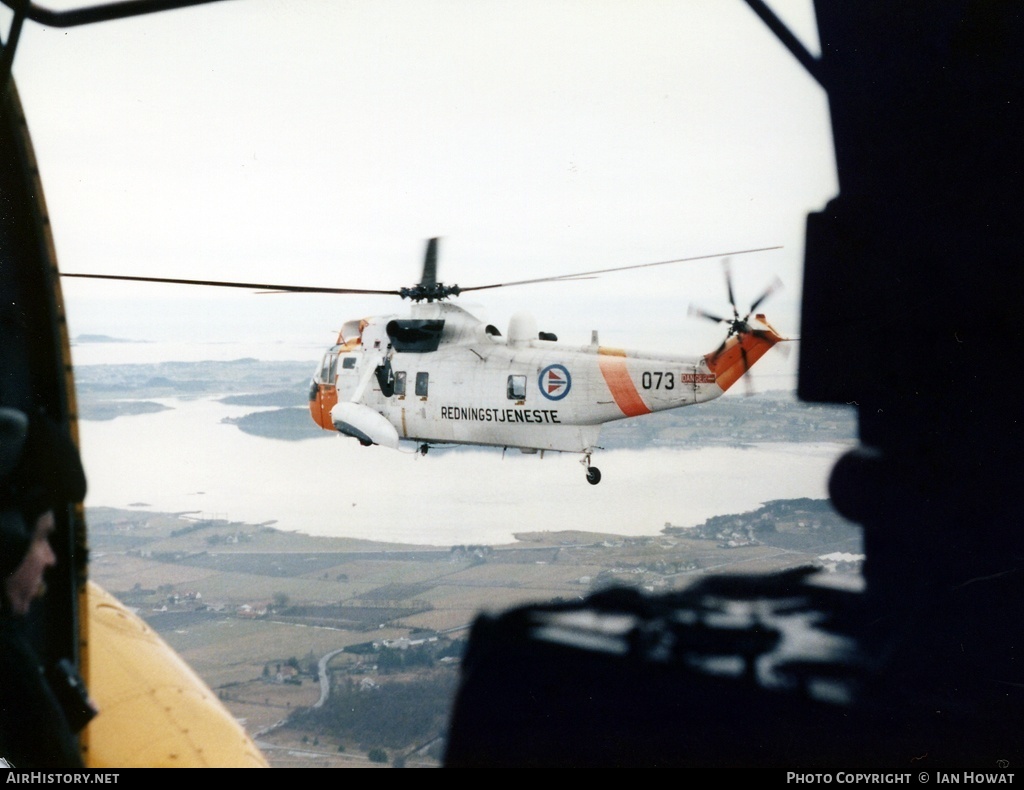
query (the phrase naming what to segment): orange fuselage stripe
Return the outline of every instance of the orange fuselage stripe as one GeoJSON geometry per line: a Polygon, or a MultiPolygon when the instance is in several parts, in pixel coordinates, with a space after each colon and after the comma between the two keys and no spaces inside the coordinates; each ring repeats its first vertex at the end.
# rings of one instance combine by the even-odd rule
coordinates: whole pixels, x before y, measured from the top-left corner
{"type": "Polygon", "coordinates": [[[600,370],[616,404],[626,417],[630,417],[650,413],[651,409],[645,404],[637,390],[627,370],[625,352],[617,350],[601,348],[598,357],[600,370]]]}

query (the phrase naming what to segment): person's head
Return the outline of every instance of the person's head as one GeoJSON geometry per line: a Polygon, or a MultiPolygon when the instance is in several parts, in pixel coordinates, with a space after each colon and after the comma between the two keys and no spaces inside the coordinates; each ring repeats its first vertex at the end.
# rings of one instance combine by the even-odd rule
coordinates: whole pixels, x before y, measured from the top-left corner
{"type": "Polygon", "coordinates": [[[16,615],[26,614],[32,602],[43,590],[43,574],[57,561],[48,539],[55,528],[54,510],[85,499],[86,482],[78,452],[70,437],[57,423],[41,412],[29,416],[15,409],[0,408],[0,578],[3,582],[3,608],[16,615]]]}
{"type": "Polygon", "coordinates": [[[45,592],[44,574],[52,566],[56,564],[56,556],[50,544],[50,537],[55,527],[54,511],[48,510],[37,519],[32,530],[28,548],[20,563],[11,574],[4,579],[4,594],[11,613],[20,616],[27,614],[33,601],[45,592]]]}

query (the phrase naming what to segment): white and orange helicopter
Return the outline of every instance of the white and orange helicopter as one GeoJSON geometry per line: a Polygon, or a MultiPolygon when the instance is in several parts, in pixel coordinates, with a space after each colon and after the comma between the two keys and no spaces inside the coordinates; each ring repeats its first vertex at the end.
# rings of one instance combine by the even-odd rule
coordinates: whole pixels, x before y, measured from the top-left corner
{"type": "Polygon", "coordinates": [[[785,340],[756,309],[781,284],[776,279],[740,317],[733,294],[727,256],[779,249],[774,246],[542,278],[462,288],[437,281],[437,237],[428,241],[420,283],[410,289],[374,290],[111,275],[66,273],[62,276],[240,288],[274,292],[396,295],[412,301],[411,314],[370,317],[346,322],[313,375],[308,392],[310,413],[317,426],[357,439],[361,444],[399,449],[401,442],[414,443],[424,455],[432,445],[458,444],[513,448],[528,453],[551,451],[581,453],[587,481],[594,486],[601,481],[601,471],[590,463],[604,423],[710,401],[723,395],[773,346],[785,340]],[[506,335],[448,300],[460,293],[534,283],[589,278],[607,273],[719,257],[723,258],[732,317],[721,317],[693,307],[691,313],[729,326],[725,340],[715,349],[699,357],[658,354],[601,346],[595,330],[588,346],[561,344],[553,333],[539,332],[532,316],[521,312],[511,318],[506,335]]]}

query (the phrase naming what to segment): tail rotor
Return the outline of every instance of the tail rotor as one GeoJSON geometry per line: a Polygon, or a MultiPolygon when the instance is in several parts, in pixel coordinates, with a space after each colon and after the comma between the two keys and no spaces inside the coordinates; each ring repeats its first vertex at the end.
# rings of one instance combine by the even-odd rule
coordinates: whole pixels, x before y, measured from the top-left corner
{"type": "MultiPolygon", "coordinates": [[[[727,292],[733,316],[726,318],[691,305],[688,312],[692,316],[728,325],[727,335],[716,350],[709,355],[709,362],[715,362],[725,350],[730,340],[735,337],[742,341],[742,335],[750,335],[766,340],[770,339],[768,333],[763,330],[751,326],[749,320],[759,306],[782,286],[781,280],[777,277],[751,304],[745,315],[741,317],[735,299],[729,259],[725,257],[723,264],[727,292]]],[[[739,345],[744,374],[749,371],[751,364],[748,358],[746,348],[741,341],[739,345]]],[[[748,395],[753,394],[752,385],[749,378],[744,378],[748,395]]]]}

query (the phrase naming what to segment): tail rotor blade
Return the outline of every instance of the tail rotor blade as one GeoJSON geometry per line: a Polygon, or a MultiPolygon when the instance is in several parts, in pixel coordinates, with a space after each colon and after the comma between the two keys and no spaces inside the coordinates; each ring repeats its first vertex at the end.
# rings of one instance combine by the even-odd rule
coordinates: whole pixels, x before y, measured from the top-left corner
{"type": "Polygon", "coordinates": [[[726,347],[729,337],[728,335],[716,350],[712,353],[710,361],[716,361],[721,354],[722,354],[726,347]]]}
{"type": "Polygon", "coordinates": [[[750,366],[746,350],[742,345],[740,345],[744,371],[743,377],[747,396],[753,395],[754,391],[752,379],[749,374],[750,370],[750,366]]]}
{"type": "Polygon", "coordinates": [[[776,344],[775,348],[777,348],[782,357],[786,359],[790,357],[792,349],[791,345],[787,342],[786,342],[776,344]]]}
{"type": "Polygon", "coordinates": [[[690,305],[688,312],[690,316],[704,318],[719,323],[729,323],[731,320],[710,313],[702,309],[693,305],[690,305]]]}
{"type": "Polygon", "coordinates": [[[735,319],[739,319],[739,314],[736,305],[731,279],[731,271],[728,257],[723,260],[723,265],[729,301],[732,307],[735,319]]]}
{"type": "Polygon", "coordinates": [[[777,290],[782,287],[782,283],[780,279],[776,278],[760,296],[751,304],[748,316],[754,312],[761,303],[777,290]]]}

